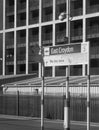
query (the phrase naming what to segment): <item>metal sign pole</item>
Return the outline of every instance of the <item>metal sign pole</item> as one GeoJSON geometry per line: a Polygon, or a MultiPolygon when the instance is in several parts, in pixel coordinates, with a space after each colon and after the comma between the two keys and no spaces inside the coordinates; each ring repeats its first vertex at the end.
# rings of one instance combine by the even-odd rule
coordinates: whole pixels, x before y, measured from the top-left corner
{"type": "MultiPolygon", "coordinates": [[[[87,130],[90,130],[90,45],[88,45],[88,59],[87,72],[87,130]]],[[[88,44],[89,44],[89,43],[88,42],[88,44]]]]}
{"type": "Polygon", "coordinates": [[[69,69],[67,66],[66,73],[66,96],[64,100],[65,104],[64,105],[64,130],[70,130],[70,121],[69,114],[70,110],[69,112],[70,108],[70,104],[69,91],[69,73],[68,69],[69,69]]]}
{"type": "MultiPolygon", "coordinates": [[[[68,65],[66,69],[66,97],[64,107],[64,130],[70,130],[70,116],[69,118],[70,112],[70,105],[69,90],[69,80],[70,70],[70,66],[68,65]]],[[[66,33],[66,37],[68,37],[68,44],[70,44],[70,18],[69,20],[70,16],[70,0],[66,0],[67,6],[67,11],[66,9],[67,14],[66,17],[67,15],[67,20],[66,33]]]]}
{"type": "MultiPolygon", "coordinates": [[[[44,62],[42,60],[41,65],[42,65],[42,91],[41,91],[41,130],[44,130],[44,62]]],[[[44,54],[42,54],[42,58],[44,54]]],[[[41,48],[42,49],[42,48],[41,48]]],[[[42,50],[41,51],[42,51],[42,50]]]]}

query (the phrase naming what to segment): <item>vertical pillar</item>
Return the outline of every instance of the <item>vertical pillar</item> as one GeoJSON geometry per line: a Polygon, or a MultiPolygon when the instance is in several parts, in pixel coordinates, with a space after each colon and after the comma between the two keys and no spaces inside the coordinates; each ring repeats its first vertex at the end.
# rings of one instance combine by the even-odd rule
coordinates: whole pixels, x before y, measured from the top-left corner
{"type": "MultiPolygon", "coordinates": [[[[39,63],[40,67],[39,74],[40,77],[42,77],[42,86],[41,99],[41,130],[44,130],[44,63],[39,63]],[[42,72],[41,73],[41,71],[42,71],[42,72]]],[[[42,4],[43,0],[39,0],[39,45],[41,48],[42,50],[42,29],[41,25],[42,21],[42,4]]],[[[43,54],[42,55],[43,57],[43,54]]]]}
{"type": "MultiPolygon", "coordinates": [[[[56,0],[53,0],[53,46],[55,46],[55,19],[56,9],[55,11],[56,4],[56,0]]],[[[55,66],[53,66],[52,69],[52,77],[55,77],[55,66]]]]}
{"type": "Polygon", "coordinates": [[[28,29],[28,25],[29,15],[29,11],[28,13],[29,9],[29,0],[26,0],[26,74],[28,74],[28,70],[29,66],[28,68],[29,60],[28,59],[29,51],[28,53],[29,49],[29,47],[28,38],[29,40],[28,35],[29,37],[28,32],[29,32],[28,29]]]}
{"type": "Polygon", "coordinates": [[[42,63],[42,87],[41,100],[41,130],[44,130],[44,63],[42,63]]]}
{"type": "Polygon", "coordinates": [[[67,66],[66,73],[66,91],[65,95],[67,95],[63,97],[65,97],[64,102],[64,130],[70,130],[70,101],[69,88],[69,73],[68,69],[69,69],[67,66]]]}
{"type": "Polygon", "coordinates": [[[14,75],[16,75],[16,70],[17,66],[16,61],[17,53],[16,55],[17,51],[16,41],[17,39],[16,34],[16,30],[17,16],[17,0],[15,0],[14,7],[14,75]]]}
{"type": "MultiPolygon", "coordinates": [[[[81,42],[85,42],[86,40],[86,17],[85,19],[86,11],[86,0],[83,0],[83,41],[81,42]]],[[[82,66],[82,75],[85,76],[86,72],[85,73],[86,69],[86,67],[85,69],[86,65],[84,63],[82,66]]]]}
{"type": "Polygon", "coordinates": [[[5,75],[5,21],[6,23],[5,19],[6,13],[5,15],[6,4],[5,0],[3,0],[3,75],[5,75]]]}
{"type": "MultiPolygon", "coordinates": [[[[42,0],[39,0],[39,45],[41,48],[42,44],[42,31],[41,27],[42,17],[42,0]]],[[[42,77],[42,71],[41,73],[42,67],[41,63],[39,63],[39,64],[39,77],[42,77]]]]}
{"type": "Polygon", "coordinates": [[[90,130],[90,43],[87,44],[89,44],[88,49],[88,53],[89,51],[88,55],[88,59],[87,72],[87,130],[90,130]]]}
{"type": "MultiPolygon", "coordinates": [[[[70,130],[70,117],[69,116],[70,114],[69,109],[70,111],[70,106],[69,93],[69,82],[70,68],[71,67],[67,66],[66,71],[66,96],[64,108],[64,130],[70,130]]],[[[70,0],[66,0],[67,4],[66,2],[67,7],[66,5],[67,9],[66,8],[67,16],[67,20],[66,29],[67,27],[66,32],[66,37],[68,37],[68,44],[70,44],[70,0]]]]}

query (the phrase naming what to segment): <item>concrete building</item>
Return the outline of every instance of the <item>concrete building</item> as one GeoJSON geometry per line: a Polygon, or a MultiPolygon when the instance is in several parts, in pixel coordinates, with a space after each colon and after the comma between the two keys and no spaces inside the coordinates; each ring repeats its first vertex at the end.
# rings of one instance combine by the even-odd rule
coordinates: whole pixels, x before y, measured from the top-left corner
{"type": "MultiPolygon", "coordinates": [[[[64,38],[66,34],[66,26],[67,18],[63,21],[59,21],[58,17],[60,13],[66,11],[67,6],[66,1],[67,0],[0,0],[0,55],[0,75],[10,75],[25,74],[38,73],[39,78],[41,75],[41,64],[33,60],[34,57],[32,51],[32,47],[35,43],[39,44],[39,46],[43,45],[44,46],[50,46],[66,44],[66,42],[64,42],[64,38]]],[[[90,45],[91,59],[90,61],[91,65],[91,74],[94,75],[98,75],[99,73],[99,1],[97,0],[70,0],[70,8],[71,12],[70,14],[72,17],[70,29],[71,34],[70,37],[72,43],[90,41],[90,45]]],[[[66,66],[62,66],[58,67],[45,67],[45,76],[65,76],[65,72],[66,66]]],[[[71,66],[70,71],[70,75],[85,75],[86,73],[86,65],[78,65],[76,66],[71,66]]]]}

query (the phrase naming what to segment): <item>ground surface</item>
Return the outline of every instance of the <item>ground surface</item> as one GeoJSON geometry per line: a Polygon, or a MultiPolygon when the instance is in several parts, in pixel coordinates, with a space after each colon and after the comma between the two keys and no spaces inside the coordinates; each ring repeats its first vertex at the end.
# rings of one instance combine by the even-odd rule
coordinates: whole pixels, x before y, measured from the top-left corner
{"type": "MultiPolygon", "coordinates": [[[[0,130],[41,130],[40,121],[40,119],[29,119],[25,118],[25,119],[23,118],[19,119],[21,118],[17,118],[11,119],[13,118],[7,118],[9,117],[5,118],[1,117],[0,120],[0,130]]],[[[63,121],[58,121],[48,120],[44,120],[44,130],[64,130],[63,125],[63,121]]],[[[72,122],[70,126],[70,130],[87,130],[86,124],[81,122],[72,122]]],[[[91,129],[89,130],[99,130],[99,124],[95,124],[91,123],[91,127],[90,127],[91,129]]]]}

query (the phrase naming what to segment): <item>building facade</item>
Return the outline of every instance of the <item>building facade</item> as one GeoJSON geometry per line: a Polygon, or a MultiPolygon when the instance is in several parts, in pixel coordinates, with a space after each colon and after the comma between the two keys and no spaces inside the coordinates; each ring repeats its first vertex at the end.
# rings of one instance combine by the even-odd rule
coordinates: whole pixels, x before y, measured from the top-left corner
{"type": "MultiPolygon", "coordinates": [[[[66,0],[0,0],[0,55],[0,75],[10,75],[25,74],[38,73],[39,78],[41,75],[41,64],[32,59],[36,57],[34,57],[31,47],[32,48],[34,44],[39,44],[39,46],[52,46],[66,44],[64,38],[66,34],[66,25],[67,19],[60,21],[57,17],[61,14],[59,13],[66,11],[67,7],[66,0]]],[[[70,37],[71,43],[83,42],[88,41],[90,42],[90,56],[91,54],[90,65],[91,69],[90,70],[92,75],[98,75],[99,73],[99,1],[97,0],[70,0],[70,14],[72,18],[70,22],[70,37]]],[[[55,67],[45,67],[45,76],[65,76],[65,74],[66,66],[59,66],[55,67]]],[[[70,75],[85,75],[86,73],[86,65],[78,65],[76,66],[71,66],[70,69],[70,75]]]]}

